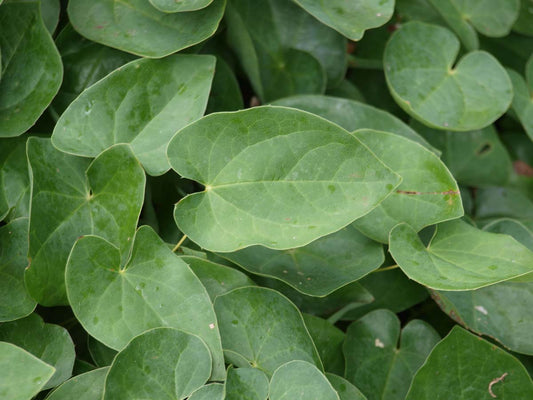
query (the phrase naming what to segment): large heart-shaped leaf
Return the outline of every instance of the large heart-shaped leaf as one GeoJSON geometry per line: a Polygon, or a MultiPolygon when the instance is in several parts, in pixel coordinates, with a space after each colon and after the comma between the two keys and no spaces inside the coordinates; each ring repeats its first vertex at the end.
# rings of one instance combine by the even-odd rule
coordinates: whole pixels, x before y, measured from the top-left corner
{"type": "Polygon", "coordinates": [[[229,0],[225,17],[228,23],[228,42],[239,58],[244,69],[255,91],[264,102],[291,95],[307,93],[323,93],[327,83],[334,86],[341,81],[345,73],[346,64],[345,39],[335,31],[322,24],[292,2],[284,0],[269,0],[254,2],[253,8],[248,0],[229,0]]]}
{"type": "Polygon", "coordinates": [[[2,51],[2,56],[0,90],[0,137],[18,136],[24,132],[33,125],[49,104],[59,89],[62,79],[62,68],[60,56],[41,18],[39,1],[13,1],[0,6],[0,47],[2,51]]]}
{"type": "Polygon", "coordinates": [[[79,400],[101,400],[103,395],[106,376],[109,368],[105,367],[81,374],[74,377],[65,382],[54,390],[47,398],[47,400],[70,400],[74,399],[79,400]]]}
{"type": "Polygon", "coordinates": [[[128,255],[144,196],[145,175],[142,169],[128,145],[117,145],[100,154],[92,163],[87,159],[71,156],[56,150],[48,139],[29,138],[27,151],[31,169],[32,189],[29,254],[30,265],[25,274],[25,280],[28,291],[40,304],[49,306],[67,303],[65,288],[64,271],[69,253],[76,239],[85,234],[97,234],[120,248],[121,259],[125,260],[128,255]]]}
{"type": "Polygon", "coordinates": [[[214,379],[219,379],[224,376],[224,365],[219,333],[216,327],[216,317],[208,294],[198,279],[183,261],[172,252],[150,227],[140,227],[134,238],[131,256],[127,262],[121,265],[120,250],[104,239],[94,236],[86,236],[78,240],[74,246],[70,255],[66,271],[66,282],[69,301],[78,320],[91,335],[111,348],[120,350],[135,336],[150,328],[165,326],[181,329],[199,336],[207,343],[212,354],[214,379]]]}
{"type": "Polygon", "coordinates": [[[302,360],[310,362],[322,368],[321,362],[314,344],[306,328],[300,312],[289,300],[277,292],[266,288],[256,287],[248,287],[236,289],[228,293],[218,296],[215,300],[215,310],[218,318],[223,347],[227,361],[239,367],[253,367],[258,368],[270,375],[281,365],[292,360],[302,360]]]}
{"type": "Polygon", "coordinates": [[[415,230],[406,224],[399,224],[391,231],[389,251],[403,271],[412,279],[429,287],[441,290],[470,290],[479,288],[527,274],[533,271],[533,252],[508,235],[497,234],[482,231],[460,220],[455,220],[438,225],[435,234],[426,249],[415,230]]]}
{"type": "Polygon", "coordinates": [[[38,393],[54,373],[55,369],[51,366],[45,363],[28,352],[10,343],[0,342],[0,369],[2,373],[0,376],[0,397],[4,399],[17,400],[30,400],[38,393]]]}
{"type": "Polygon", "coordinates": [[[214,0],[150,0],[150,3],[155,7],[161,11],[169,13],[181,12],[194,11],[207,7],[214,0]]]}
{"type": "Polygon", "coordinates": [[[14,138],[12,139],[1,139],[0,144],[0,220],[6,218],[7,221],[20,217],[27,217],[29,214],[30,192],[30,186],[27,159],[26,158],[26,138],[14,138]]]}
{"type": "Polygon", "coordinates": [[[386,23],[392,16],[394,9],[394,0],[385,0],[378,2],[374,0],[357,0],[353,1],[335,0],[325,3],[319,0],[296,0],[294,1],[323,23],[333,28],[351,40],[357,41],[361,39],[365,30],[378,27],[386,23]]]}
{"type": "Polygon", "coordinates": [[[391,93],[399,105],[409,114],[430,127],[456,131],[464,131],[480,129],[492,123],[504,113],[510,105],[513,95],[511,82],[505,70],[493,56],[483,51],[475,51],[467,54],[454,66],[460,45],[458,39],[446,28],[418,22],[409,22],[396,31],[388,43],[384,55],[384,63],[386,79],[391,93]]]}
{"type": "Polygon", "coordinates": [[[252,245],[257,244],[280,250],[302,246],[322,236],[334,232],[367,213],[386,197],[399,184],[400,178],[382,163],[357,139],[336,125],[306,112],[280,107],[257,107],[233,113],[212,114],[180,130],[169,144],[167,152],[172,168],[182,176],[205,184],[205,191],[187,196],[176,205],[174,216],[180,230],[201,246],[212,251],[229,252],[252,245]]]}
{"type": "Polygon", "coordinates": [[[159,399],[178,400],[184,399],[201,386],[209,379],[212,363],[210,353],[205,343],[198,337],[173,328],[155,328],[135,337],[115,358],[110,368],[106,379],[103,400],[159,399]]]}
{"type": "Polygon", "coordinates": [[[214,0],[211,5],[198,11],[182,13],[165,13],[158,10],[145,0],[95,0],[88,2],[84,0],[71,0],[68,5],[68,16],[74,28],[82,35],[93,41],[138,55],[157,58],[165,56],[198,43],[213,35],[216,30],[224,12],[226,0],[214,0]]]}
{"type": "Polygon", "coordinates": [[[37,304],[29,295],[26,290],[24,283],[24,271],[27,265],[28,237],[28,218],[20,218],[12,221],[4,226],[0,227],[0,242],[2,245],[0,248],[0,322],[15,320],[23,317],[31,313],[37,304]]]}
{"type": "Polygon", "coordinates": [[[46,363],[54,367],[55,372],[47,382],[43,382],[45,389],[54,387],[71,377],[75,356],[74,344],[67,330],[60,326],[52,324],[45,324],[41,318],[36,314],[32,314],[27,317],[14,321],[5,323],[0,325],[0,341],[9,342],[21,347],[46,363]]]}
{"type": "Polygon", "coordinates": [[[411,400],[443,400],[451,398],[485,399],[489,400],[495,398],[506,400],[523,399],[533,398],[533,384],[529,375],[521,363],[514,357],[495,346],[455,325],[449,335],[440,342],[433,350],[424,364],[416,374],[406,399],[411,400]]]}
{"type": "Polygon", "coordinates": [[[302,293],[313,296],[325,296],[345,285],[359,279],[370,272],[376,269],[383,263],[384,257],[382,246],[366,237],[351,225],[339,231],[321,238],[305,246],[286,250],[274,250],[259,246],[253,246],[231,253],[220,254],[250,272],[264,276],[276,278],[288,284],[302,293]]]}
{"type": "Polygon", "coordinates": [[[436,153],[441,154],[438,150],[434,148],[420,135],[401,120],[393,115],[380,109],[364,103],[347,99],[327,96],[315,95],[301,95],[280,99],[271,104],[295,108],[313,113],[329,120],[339,125],[350,132],[363,128],[394,133],[403,136],[416,142],[436,153]]]}
{"type": "Polygon", "coordinates": [[[519,119],[529,137],[533,140],[533,56],[531,56],[526,65],[526,80],[519,74],[513,70],[508,69],[507,71],[512,81],[514,93],[512,107],[519,119]]]}
{"type": "Polygon", "coordinates": [[[406,222],[417,230],[429,225],[459,217],[464,214],[459,189],[455,180],[447,168],[436,155],[420,145],[397,135],[370,130],[362,130],[354,132],[354,136],[367,146],[383,162],[402,177],[402,182],[395,192],[378,205],[375,209],[355,222],[354,226],[366,235],[383,243],[387,243],[390,230],[400,222],[406,222]]]}
{"type": "Polygon", "coordinates": [[[256,368],[238,368],[236,369],[230,366],[227,373],[227,378],[225,384],[225,399],[238,400],[266,400],[268,395],[269,385],[268,377],[260,370],[256,368]]]}
{"type": "Polygon", "coordinates": [[[426,358],[440,338],[434,329],[425,322],[418,320],[411,321],[401,330],[401,342],[397,349],[400,336],[400,322],[394,313],[388,310],[377,310],[368,314],[348,327],[344,348],[344,352],[346,360],[346,378],[360,389],[369,400],[403,400],[416,370],[423,364],[426,358]]]}
{"type": "Polygon", "coordinates": [[[315,365],[305,361],[295,360],[282,365],[274,373],[270,382],[269,395],[269,400],[305,400],[309,399],[334,400],[339,400],[339,396],[329,381],[315,365]]]}
{"type": "Polygon", "coordinates": [[[167,171],[170,167],[165,156],[166,146],[176,131],[202,116],[205,110],[213,77],[215,60],[212,56],[184,55],[173,55],[160,60],[142,59],[136,60],[118,69],[83,92],[65,111],[54,128],[52,142],[59,150],[77,155],[94,157],[114,144],[121,143],[130,143],[133,151],[150,175],[160,175],[167,171]]]}

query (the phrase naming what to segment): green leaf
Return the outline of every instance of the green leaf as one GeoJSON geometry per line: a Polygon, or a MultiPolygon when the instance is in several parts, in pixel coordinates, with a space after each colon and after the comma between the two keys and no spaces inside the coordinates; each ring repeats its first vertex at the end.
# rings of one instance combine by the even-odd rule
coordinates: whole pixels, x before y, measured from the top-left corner
{"type": "Polygon", "coordinates": [[[68,380],[58,387],[48,396],[46,400],[70,400],[74,399],[79,400],[101,400],[104,392],[104,385],[106,376],[109,369],[108,367],[98,369],[78,375],[68,380]]]}
{"type": "Polygon", "coordinates": [[[338,33],[322,24],[292,2],[283,0],[268,0],[256,2],[252,8],[248,0],[229,0],[225,16],[228,30],[228,42],[238,57],[249,79],[256,94],[265,102],[290,95],[308,93],[323,93],[327,85],[334,86],[343,79],[346,69],[346,40],[338,33]]]}
{"type": "Polygon", "coordinates": [[[103,239],[95,236],[86,236],[78,240],[74,246],[70,255],[66,271],[66,282],[69,301],[77,318],[90,335],[113,349],[120,350],[135,336],[151,328],[166,326],[185,330],[202,338],[207,344],[211,352],[213,361],[213,379],[219,379],[224,376],[223,355],[213,307],[206,291],[198,279],[183,261],[173,253],[151,228],[146,226],[139,228],[133,240],[133,246],[130,258],[122,265],[119,249],[103,239]]]}
{"type": "Polygon", "coordinates": [[[56,39],[56,44],[61,56],[64,68],[64,75],[62,84],[58,93],[52,102],[51,109],[56,119],[62,114],[72,101],[76,99],[81,92],[119,67],[135,58],[133,55],[90,41],[79,35],[69,23],[61,31],[56,39]]]}
{"type": "Polygon", "coordinates": [[[530,273],[533,269],[533,252],[525,247],[510,236],[485,232],[471,226],[467,223],[460,220],[456,220],[437,225],[436,232],[426,249],[422,243],[415,230],[406,224],[399,224],[391,231],[389,251],[403,271],[412,279],[431,288],[442,290],[472,290],[507,280],[530,273]]]}
{"type": "Polygon", "coordinates": [[[530,228],[521,223],[520,221],[508,218],[502,218],[494,220],[483,227],[483,230],[490,232],[497,233],[501,233],[510,235],[518,241],[528,248],[533,251],[533,233],[530,228]]]}
{"type": "Polygon", "coordinates": [[[305,400],[310,399],[333,400],[339,400],[339,397],[332,385],[317,367],[305,361],[295,360],[282,365],[275,371],[270,382],[269,395],[269,400],[305,400]]]}
{"type": "Polygon", "coordinates": [[[407,223],[418,231],[424,227],[440,222],[461,217],[464,213],[458,186],[454,178],[447,168],[435,154],[418,144],[394,134],[369,130],[354,131],[354,136],[367,146],[383,162],[402,177],[402,182],[395,192],[378,205],[375,209],[355,222],[354,226],[366,235],[373,239],[384,243],[388,242],[390,230],[401,221],[407,223]]]}
{"type": "Polygon", "coordinates": [[[30,187],[28,167],[26,156],[26,138],[14,138],[10,139],[0,139],[0,220],[5,217],[9,221],[19,217],[27,217],[29,214],[30,192],[30,187]]]}
{"type": "Polygon", "coordinates": [[[412,126],[433,145],[443,151],[441,158],[457,181],[463,184],[477,187],[481,186],[500,185],[507,183],[512,170],[512,162],[507,150],[500,140],[495,128],[491,125],[479,130],[469,131],[458,134],[457,132],[437,130],[429,128],[420,123],[413,121],[412,126]]]}
{"type": "Polygon", "coordinates": [[[201,282],[206,289],[212,302],[213,302],[217,296],[228,292],[234,289],[247,286],[255,286],[255,283],[246,275],[239,270],[196,257],[190,256],[179,257],[188,264],[191,269],[201,282]]]}
{"type": "Polygon", "coordinates": [[[439,151],[431,146],[425,139],[401,120],[393,115],[385,111],[357,101],[326,96],[314,95],[302,95],[281,99],[272,103],[275,105],[296,108],[318,115],[339,125],[350,132],[363,128],[394,133],[412,140],[418,143],[439,155],[439,151]]]}
{"type": "Polygon", "coordinates": [[[513,26],[513,31],[526,35],[533,36],[533,0],[520,0],[520,9],[518,17],[513,26]]]}
{"type": "Polygon", "coordinates": [[[227,362],[239,367],[253,367],[258,368],[270,375],[281,365],[292,360],[302,360],[310,362],[322,368],[321,362],[314,344],[306,328],[300,312],[289,300],[277,292],[269,289],[257,287],[238,288],[217,297],[214,304],[219,323],[220,332],[227,362]]]}
{"type": "Polygon", "coordinates": [[[15,320],[28,315],[34,310],[36,303],[29,295],[26,290],[24,283],[24,271],[27,265],[28,237],[28,218],[18,218],[0,228],[0,322],[15,320]]]}
{"type": "Polygon", "coordinates": [[[6,137],[17,136],[23,133],[34,124],[52,100],[58,90],[62,80],[62,68],[60,56],[41,18],[39,1],[19,1],[4,4],[0,6],[0,47],[2,51],[2,57],[0,89],[0,137],[6,137]]]}
{"type": "Polygon", "coordinates": [[[327,320],[308,314],[303,314],[304,321],[309,332],[317,348],[319,354],[324,366],[324,370],[328,372],[332,372],[340,375],[344,375],[344,356],[342,352],[342,347],[345,337],[345,333],[327,320]]]}
{"type": "Polygon", "coordinates": [[[418,22],[409,22],[394,33],[387,45],[384,56],[385,73],[388,86],[397,103],[409,114],[430,127],[455,131],[464,131],[480,129],[492,123],[504,113],[510,105],[513,95],[511,82],[504,69],[491,54],[481,51],[470,52],[463,57],[454,65],[459,49],[459,41],[448,29],[437,26],[418,22]]]}
{"type": "Polygon", "coordinates": [[[55,126],[52,141],[55,147],[62,151],[77,155],[94,157],[104,150],[117,143],[130,143],[134,153],[143,165],[147,172],[152,175],[161,175],[170,168],[165,155],[167,144],[177,130],[202,116],[205,111],[214,70],[215,59],[211,56],[185,55],[173,55],[160,60],[142,59],[136,60],[118,69],[86,90],[68,107],[55,126]]]}
{"type": "Polygon", "coordinates": [[[505,187],[491,187],[479,189],[476,192],[475,204],[476,216],[476,221],[486,221],[491,219],[504,217],[515,218],[533,230],[533,201],[523,193],[516,189],[505,187]]]}
{"type": "Polygon", "coordinates": [[[98,367],[105,367],[111,365],[112,362],[117,353],[117,351],[108,347],[99,341],[92,337],[93,336],[88,335],[87,340],[87,348],[95,365],[98,367]]]}
{"type": "Polygon", "coordinates": [[[31,169],[32,189],[31,212],[29,234],[30,238],[29,251],[30,265],[26,271],[25,280],[28,291],[40,304],[47,306],[63,304],[67,303],[64,272],[69,253],[76,239],[82,235],[89,234],[98,235],[119,247],[121,260],[125,260],[128,254],[143,200],[145,180],[144,172],[127,145],[116,145],[102,153],[90,164],[89,160],[71,156],[54,149],[49,139],[29,138],[27,151],[31,169]]]}
{"type": "Polygon", "coordinates": [[[47,382],[43,382],[43,390],[54,387],[71,377],[75,356],[75,352],[74,345],[70,336],[66,329],[57,325],[44,323],[40,316],[36,314],[32,314],[27,317],[14,321],[4,323],[0,325],[0,341],[9,342],[14,344],[24,349],[40,359],[44,362],[54,367],[55,372],[47,382]]]}
{"type": "Polygon", "coordinates": [[[379,267],[383,262],[384,258],[383,249],[381,245],[369,239],[352,226],[352,224],[334,233],[321,238],[303,247],[284,250],[274,250],[259,246],[252,246],[233,253],[224,253],[220,255],[237,264],[249,272],[281,280],[302,293],[313,296],[324,296],[360,278],[379,267]]]}
{"type": "Polygon", "coordinates": [[[225,384],[225,399],[230,400],[266,400],[268,395],[269,387],[269,381],[265,373],[258,369],[254,368],[238,368],[236,369],[230,366],[227,373],[227,378],[225,384]]]}
{"type": "Polygon", "coordinates": [[[407,396],[407,400],[442,400],[452,398],[491,399],[496,397],[505,400],[533,398],[533,384],[527,372],[517,359],[499,348],[457,326],[455,326],[447,337],[437,344],[422,367],[417,372],[407,396]]]}
{"type": "Polygon", "coordinates": [[[361,393],[358,388],[345,379],[339,376],[330,373],[326,373],[326,376],[330,383],[337,392],[340,400],[367,400],[367,398],[361,393]]]}
{"type": "Polygon", "coordinates": [[[53,34],[57,26],[59,21],[60,11],[61,6],[60,4],[60,0],[40,0],[40,10],[44,24],[51,35],[53,34]]]}
{"type": "Polygon", "coordinates": [[[394,399],[403,400],[416,370],[422,365],[433,347],[438,342],[440,338],[436,331],[428,324],[420,320],[414,320],[408,323],[401,331],[401,340],[397,349],[400,336],[400,321],[392,311],[382,309],[371,312],[349,326],[347,331],[344,346],[344,352],[346,359],[346,378],[355,385],[371,400],[377,399],[390,400],[394,399]]]}
{"type": "Polygon", "coordinates": [[[28,352],[10,343],[0,342],[0,354],[3,354],[0,358],[0,369],[2,373],[0,376],[0,397],[4,399],[17,400],[30,400],[41,390],[44,385],[54,373],[55,369],[51,366],[45,363],[28,352]]]}
{"type": "Polygon", "coordinates": [[[188,400],[225,400],[225,388],[224,384],[218,383],[211,383],[200,388],[192,393],[188,400]]]}
{"type": "Polygon", "coordinates": [[[207,7],[214,0],[150,0],[150,2],[154,7],[163,12],[171,13],[193,11],[201,9],[207,7]]]}
{"type": "Polygon", "coordinates": [[[356,41],[360,40],[363,36],[365,30],[378,27],[386,23],[392,16],[394,9],[394,0],[385,0],[378,2],[371,0],[357,0],[349,2],[338,0],[331,1],[325,4],[318,0],[296,0],[294,1],[323,23],[331,27],[350,39],[356,41]]]}
{"type": "Polygon", "coordinates": [[[209,99],[206,110],[206,114],[209,114],[213,112],[230,111],[236,111],[244,108],[243,100],[238,81],[233,71],[227,63],[222,57],[217,56],[216,65],[216,69],[212,84],[211,90],[209,94],[209,99]]]}
{"type": "Polygon", "coordinates": [[[211,373],[211,356],[205,343],[198,337],[173,328],[158,328],[147,331],[133,339],[115,358],[110,368],[106,379],[103,400],[157,399],[180,400],[184,399],[207,382],[211,373]]]}
{"type": "Polygon", "coordinates": [[[513,70],[509,69],[507,71],[513,85],[514,95],[512,105],[512,107],[519,119],[529,137],[533,140],[533,56],[531,56],[526,65],[526,77],[527,81],[519,74],[513,70]]]}
{"type": "Polygon", "coordinates": [[[71,0],[68,5],[68,16],[73,26],[80,34],[93,41],[141,56],[157,58],[163,57],[198,43],[212,36],[216,30],[224,12],[226,0],[214,0],[210,6],[194,12],[167,14],[156,9],[147,0],[96,0],[88,2],[84,0],[71,0]]]}
{"type": "Polygon", "coordinates": [[[187,196],[176,205],[174,217],[180,230],[201,246],[212,251],[229,252],[256,244],[279,250],[302,246],[320,237],[336,231],[370,211],[399,184],[400,178],[386,167],[357,139],[341,128],[319,117],[297,110],[280,107],[257,107],[233,113],[211,114],[179,131],[169,144],[167,152],[172,168],[182,176],[199,182],[206,186],[206,190],[187,196]]]}

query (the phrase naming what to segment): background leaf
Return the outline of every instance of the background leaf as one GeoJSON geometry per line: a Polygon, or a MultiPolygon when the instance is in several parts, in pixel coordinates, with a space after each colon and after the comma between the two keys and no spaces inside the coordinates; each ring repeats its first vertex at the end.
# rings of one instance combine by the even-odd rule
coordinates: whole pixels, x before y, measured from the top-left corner
{"type": "Polygon", "coordinates": [[[225,384],[225,399],[230,400],[266,400],[268,395],[269,387],[269,381],[265,373],[258,369],[254,368],[239,368],[235,369],[231,366],[229,366],[227,374],[227,378],[225,384]]]}

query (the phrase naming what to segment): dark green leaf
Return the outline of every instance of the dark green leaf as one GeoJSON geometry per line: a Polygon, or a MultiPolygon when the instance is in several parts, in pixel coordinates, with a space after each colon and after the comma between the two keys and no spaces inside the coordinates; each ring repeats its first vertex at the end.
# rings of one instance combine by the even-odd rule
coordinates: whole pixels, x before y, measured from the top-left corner
{"type": "Polygon", "coordinates": [[[30,193],[30,186],[28,169],[28,165],[26,157],[26,138],[13,138],[11,139],[0,139],[0,220],[6,217],[7,222],[19,217],[28,217],[29,213],[30,193]]]}
{"type": "Polygon", "coordinates": [[[330,373],[326,373],[326,376],[330,383],[337,392],[340,400],[367,400],[365,396],[351,383],[345,379],[339,376],[330,373]]]}
{"type": "Polygon", "coordinates": [[[265,373],[258,369],[254,368],[238,368],[236,369],[230,366],[227,373],[227,379],[225,383],[225,400],[266,400],[268,395],[269,385],[269,381],[265,373]]]}
{"type": "Polygon", "coordinates": [[[325,371],[334,373],[340,375],[344,375],[344,357],[342,351],[342,347],[345,337],[345,333],[326,320],[309,314],[303,314],[304,321],[309,332],[317,348],[319,354],[324,366],[325,371]]]}

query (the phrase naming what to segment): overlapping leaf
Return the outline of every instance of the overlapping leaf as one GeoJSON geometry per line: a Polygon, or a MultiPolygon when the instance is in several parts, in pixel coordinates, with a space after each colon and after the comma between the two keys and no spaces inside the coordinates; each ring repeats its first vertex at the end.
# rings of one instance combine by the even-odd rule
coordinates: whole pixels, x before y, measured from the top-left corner
{"type": "Polygon", "coordinates": [[[181,175],[204,184],[207,190],[187,196],[176,205],[174,216],[179,229],[201,246],[212,251],[229,252],[252,245],[257,244],[280,250],[302,246],[322,236],[334,232],[367,213],[386,197],[399,184],[400,178],[377,159],[365,146],[343,129],[316,116],[297,110],[280,107],[257,107],[245,111],[209,115],[183,129],[171,140],[167,152],[172,168],[181,175]]]}
{"type": "Polygon", "coordinates": [[[340,400],[367,400],[365,396],[351,383],[345,379],[339,376],[330,373],[326,373],[327,378],[335,390],[336,390],[340,400]]]}
{"type": "Polygon", "coordinates": [[[412,279],[428,287],[441,290],[472,290],[528,274],[533,271],[533,252],[509,236],[481,231],[460,220],[455,220],[438,225],[434,236],[426,249],[415,230],[406,224],[399,224],[391,231],[389,251],[403,271],[412,279]]]}
{"type": "Polygon", "coordinates": [[[224,12],[226,0],[215,0],[206,8],[192,12],[167,14],[158,10],[145,0],[96,0],[88,2],[84,0],[71,0],[68,5],[68,16],[73,26],[80,34],[93,41],[141,56],[159,58],[196,44],[210,37],[216,30],[224,12]]]}
{"type": "Polygon", "coordinates": [[[84,234],[95,234],[109,241],[120,249],[121,260],[125,260],[128,254],[143,200],[145,179],[144,173],[128,145],[116,145],[101,154],[91,163],[88,159],[76,157],[60,152],[53,147],[49,139],[29,138],[28,143],[28,158],[31,166],[32,184],[32,196],[29,234],[30,238],[29,251],[30,265],[25,274],[25,281],[29,294],[41,304],[50,306],[67,303],[64,279],[64,271],[69,253],[76,239],[84,234]]]}
{"type": "Polygon", "coordinates": [[[513,30],[522,34],[526,35],[533,36],[533,1],[529,0],[520,0],[520,11],[518,17],[513,26],[513,30]]]}
{"type": "Polygon", "coordinates": [[[232,400],[266,400],[268,395],[269,387],[269,381],[265,373],[258,369],[254,368],[238,368],[236,369],[230,366],[228,369],[225,385],[225,399],[232,400]]]}
{"type": "Polygon", "coordinates": [[[215,59],[210,56],[184,55],[174,55],[160,60],[140,59],[123,66],[83,92],[67,109],[56,124],[52,138],[54,146],[63,151],[73,154],[93,157],[114,144],[121,143],[130,143],[133,151],[148,172],[153,175],[160,175],[170,168],[165,153],[167,144],[176,131],[191,122],[201,117],[205,111],[214,70],[215,59]]]}
{"type": "Polygon", "coordinates": [[[169,13],[182,12],[199,10],[207,6],[214,1],[212,0],[155,0],[150,0],[150,3],[155,7],[161,11],[169,13]]]}
{"type": "Polygon", "coordinates": [[[10,139],[1,139],[0,144],[0,220],[6,218],[7,221],[20,217],[28,217],[29,213],[30,193],[30,186],[28,169],[28,165],[26,157],[26,140],[23,138],[14,138],[10,139]]]}
{"type": "Polygon", "coordinates": [[[121,263],[120,250],[104,239],[94,236],[85,236],[77,241],[69,257],[66,273],[66,281],[68,298],[76,316],[87,331],[97,339],[112,348],[120,350],[135,336],[151,328],[167,326],[183,330],[199,336],[206,342],[211,352],[213,361],[213,379],[219,379],[224,376],[224,364],[216,318],[209,296],[198,279],[183,261],[171,252],[150,227],[140,227],[135,236],[131,256],[126,263],[121,263]]]}
{"type": "Polygon", "coordinates": [[[513,94],[511,82],[504,69],[494,57],[488,53],[481,51],[469,52],[454,65],[459,49],[459,41],[448,29],[437,26],[418,22],[409,22],[393,35],[387,45],[384,56],[384,64],[387,81],[391,93],[399,105],[410,115],[432,128],[460,131],[480,129],[490,124],[502,115],[510,105],[513,94]]]}
{"type": "Polygon", "coordinates": [[[225,388],[224,384],[218,383],[211,383],[200,388],[192,393],[188,400],[225,400],[225,388]]]}
{"type": "Polygon", "coordinates": [[[70,400],[74,399],[81,400],[101,400],[103,395],[105,379],[109,368],[101,368],[75,376],[56,388],[47,398],[47,400],[70,400]]]}
{"type": "Polygon", "coordinates": [[[2,53],[0,92],[0,137],[10,137],[20,135],[33,125],[49,104],[59,88],[62,80],[62,68],[60,56],[41,18],[39,1],[17,1],[0,5],[0,46],[2,53]]]}
{"type": "Polygon", "coordinates": [[[340,375],[344,375],[344,357],[342,351],[342,347],[345,337],[344,332],[328,321],[324,319],[308,314],[302,314],[307,328],[317,348],[319,354],[324,366],[324,371],[335,373],[340,375]]]}
{"type": "Polygon", "coordinates": [[[515,71],[510,69],[507,71],[512,81],[514,93],[512,107],[519,119],[529,137],[533,140],[533,56],[531,56],[526,65],[526,70],[525,72],[526,80],[519,74],[515,71]]]}

